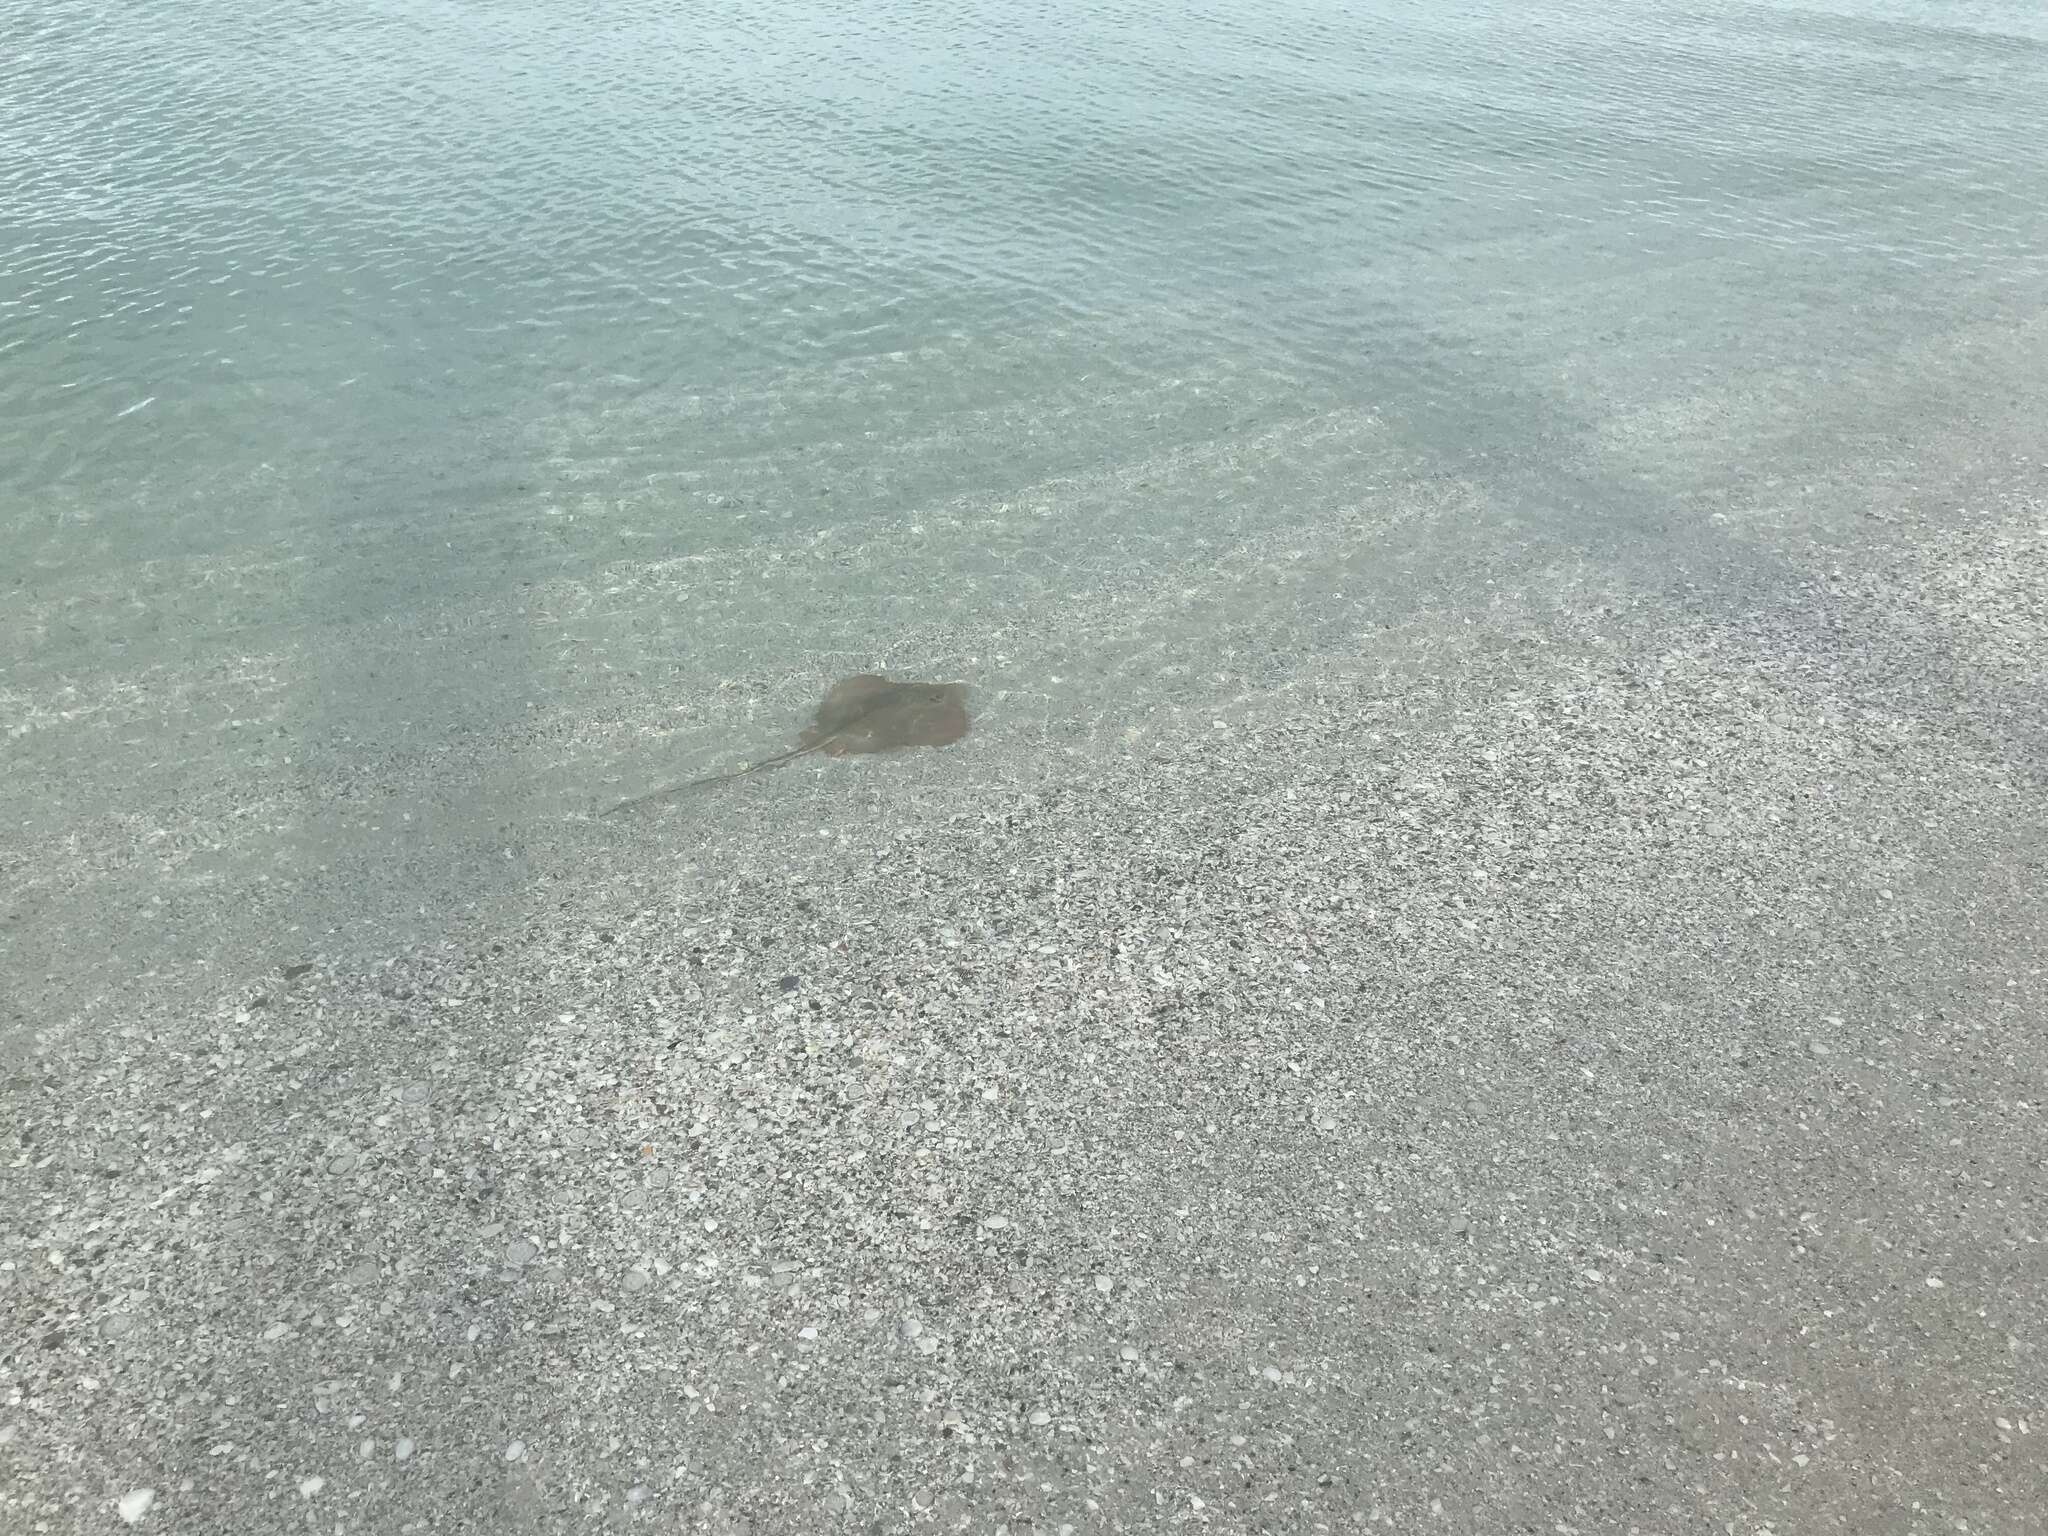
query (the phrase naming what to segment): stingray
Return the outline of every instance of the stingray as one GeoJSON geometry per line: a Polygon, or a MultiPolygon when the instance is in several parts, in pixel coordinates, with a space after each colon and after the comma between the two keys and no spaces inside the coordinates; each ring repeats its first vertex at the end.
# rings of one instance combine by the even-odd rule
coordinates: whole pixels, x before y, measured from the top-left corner
{"type": "Polygon", "coordinates": [[[899,682],[880,675],[861,674],[833,684],[793,748],[761,760],[681,784],[668,786],[616,803],[600,814],[606,816],[685,792],[727,782],[816,753],[832,757],[885,752],[922,746],[943,747],[961,739],[969,730],[965,684],[899,682]]]}

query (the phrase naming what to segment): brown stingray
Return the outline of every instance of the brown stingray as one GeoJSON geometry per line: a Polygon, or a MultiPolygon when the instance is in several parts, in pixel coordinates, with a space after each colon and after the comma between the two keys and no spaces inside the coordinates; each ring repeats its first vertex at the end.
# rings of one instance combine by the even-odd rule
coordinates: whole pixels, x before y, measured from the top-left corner
{"type": "Polygon", "coordinates": [[[802,731],[794,748],[760,761],[678,785],[666,787],[617,803],[600,814],[605,816],[690,790],[722,783],[814,753],[834,757],[891,751],[921,746],[946,746],[964,737],[969,727],[964,683],[899,683],[883,676],[864,674],[846,678],[833,686],[815,711],[813,723],[802,731]]]}

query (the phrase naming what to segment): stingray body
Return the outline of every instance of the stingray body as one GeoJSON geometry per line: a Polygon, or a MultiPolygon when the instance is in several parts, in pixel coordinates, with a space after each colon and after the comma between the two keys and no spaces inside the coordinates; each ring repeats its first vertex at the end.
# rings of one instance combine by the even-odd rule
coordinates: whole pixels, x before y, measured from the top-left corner
{"type": "Polygon", "coordinates": [[[815,712],[813,722],[800,733],[796,746],[775,756],[682,784],[669,786],[615,804],[600,814],[606,816],[692,790],[730,781],[814,753],[836,757],[951,744],[968,733],[965,684],[897,682],[881,675],[863,674],[844,679],[831,688],[815,712]]]}

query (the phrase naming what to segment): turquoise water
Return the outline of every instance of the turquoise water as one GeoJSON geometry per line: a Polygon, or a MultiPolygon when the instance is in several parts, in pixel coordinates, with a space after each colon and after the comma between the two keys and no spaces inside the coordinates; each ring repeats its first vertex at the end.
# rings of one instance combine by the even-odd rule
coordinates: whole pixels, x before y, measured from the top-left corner
{"type": "Polygon", "coordinates": [[[150,964],[133,912],[180,908],[200,948],[243,921],[267,931],[376,919],[394,931],[523,865],[522,830],[732,754],[743,728],[775,745],[832,676],[883,665],[971,679],[1014,754],[1090,740],[1143,714],[1274,681],[1428,578],[1453,602],[1461,568],[1511,547],[1658,561],[1848,440],[1889,452],[1911,413],[1912,358],[1948,338],[2033,324],[2048,271],[2048,13],[2033,3],[1366,3],[1331,5],[871,4],[236,3],[149,7],[0,0],[0,642],[8,942],[64,998],[85,951],[150,964]],[[1418,526],[1398,571],[1330,542],[1335,528],[1418,526]]]}

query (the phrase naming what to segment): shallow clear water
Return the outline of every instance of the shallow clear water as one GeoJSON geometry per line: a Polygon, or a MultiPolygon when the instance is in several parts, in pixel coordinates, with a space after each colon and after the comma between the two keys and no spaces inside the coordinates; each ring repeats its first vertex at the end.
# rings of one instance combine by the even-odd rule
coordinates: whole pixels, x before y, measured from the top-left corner
{"type": "Polygon", "coordinates": [[[175,8],[0,1],[0,523],[9,932],[48,973],[83,932],[126,944],[110,911],[276,883],[262,922],[424,912],[517,855],[505,832],[731,754],[736,724],[776,743],[830,677],[882,664],[971,679],[998,727],[1005,703],[1071,735],[1286,670],[1432,570],[1447,601],[1475,551],[1664,550],[1749,485],[1797,476],[1816,439],[1859,433],[1881,452],[1898,399],[1870,378],[1942,336],[2034,320],[2048,265],[2048,13],[2026,0],[1648,5],[1507,0],[1201,6],[1174,14],[1113,3],[684,6],[655,0],[192,4],[175,8]],[[1444,485],[1484,486],[1484,509],[1382,570],[1318,541],[1334,527],[1398,519],[1444,485]],[[352,855],[390,880],[372,895],[315,894],[352,855]]]}

